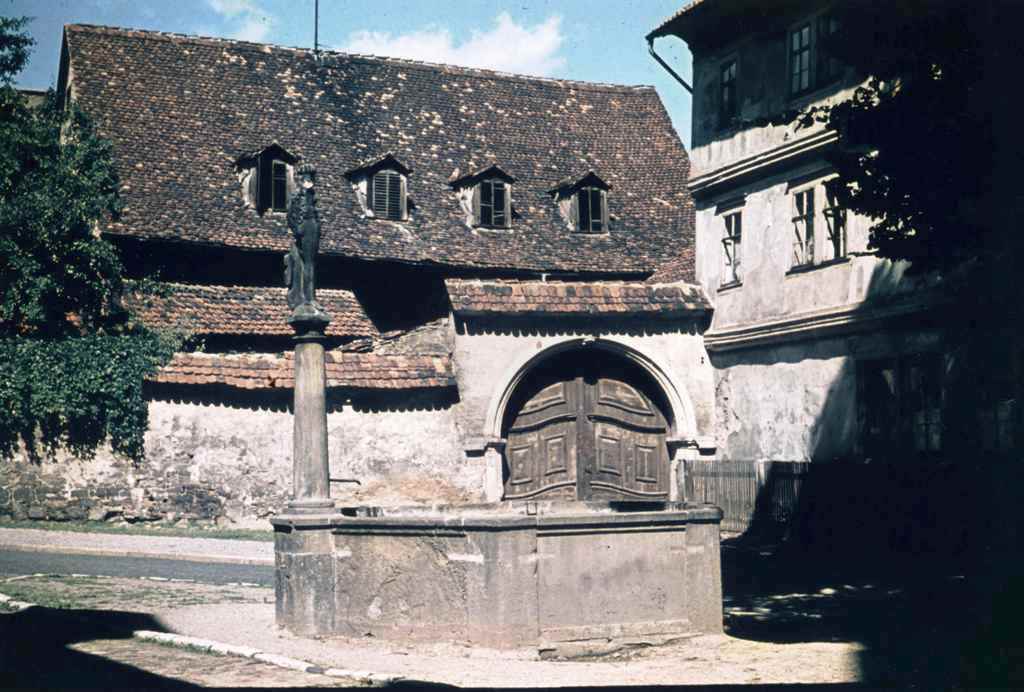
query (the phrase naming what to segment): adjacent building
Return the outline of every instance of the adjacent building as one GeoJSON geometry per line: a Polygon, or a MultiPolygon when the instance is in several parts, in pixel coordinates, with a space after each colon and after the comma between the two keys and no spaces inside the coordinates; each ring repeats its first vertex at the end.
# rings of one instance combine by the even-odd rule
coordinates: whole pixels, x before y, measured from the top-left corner
{"type": "Polygon", "coordinates": [[[839,207],[829,184],[836,176],[825,158],[836,137],[822,126],[800,127],[792,116],[806,108],[849,98],[860,79],[824,49],[825,38],[842,32],[842,24],[827,2],[754,3],[725,0],[703,0],[687,5],[649,34],[648,40],[671,36],[686,42],[693,54],[693,132],[689,189],[696,207],[696,277],[715,305],[714,319],[704,337],[715,370],[716,440],[719,460],[822,462],[936,455],[943,450],[941,407],[946,360],[935,318],[937,278],[907,277],[907,264],[878,258],[867,248],[869,220],[839,207]]]}

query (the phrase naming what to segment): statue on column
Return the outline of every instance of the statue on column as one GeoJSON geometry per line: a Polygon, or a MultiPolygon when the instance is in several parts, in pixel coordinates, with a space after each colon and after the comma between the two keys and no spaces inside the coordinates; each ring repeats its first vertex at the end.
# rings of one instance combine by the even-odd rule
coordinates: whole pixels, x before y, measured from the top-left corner
{"type": "Polygon", "coordinates": [[[298,169],[299,187],[290,200],[287,215],[287,222],[294,240],[285,259],[285,281],[288,287],[287,300],[289,306],[293,311],[291,321],[295,323],[327,323],[329,318],[315,299],[315,264],[319,246],[321,230],[319,216],[316,206],[315,187],[316,170],[310,165],[304,164],[298,169]]]}

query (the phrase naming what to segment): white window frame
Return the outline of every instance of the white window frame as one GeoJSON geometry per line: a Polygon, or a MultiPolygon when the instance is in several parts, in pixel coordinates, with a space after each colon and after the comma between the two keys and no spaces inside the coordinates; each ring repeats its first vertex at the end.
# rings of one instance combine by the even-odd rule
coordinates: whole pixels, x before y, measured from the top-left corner
{"type": "Polygon", "coordinates": [[[818,184],[811,184],[792,190],[791,194],[793,215],[791,220],[793,230],[791,264],[791,269],[811,266],[817,263],[815,252],[815,224],[817,211],[815,201],[815,190],[818,184]],[[810,210],[806,209],[809,202],[810,210]]]}
{"type": "Polygon", "coordinates": [[[507,181],[500,178],[488,178],[478,182],[473,191],[474,214],[476,225],[484,228],[501,229],[507,229],[511,227],[511,186],[507,181]],[[493,201],[495,186],[501,186],[504,194],[504,200],[499,212],[493,201]],[[491,203],[485,205],[483,191],[485,186],[491,186],[491,203]],[[491,211],[491,222],[484,222],[484,212],[489,207],[491,211]],[[495,220],[497,211],[502,218],[500,222],[495,220]]]}
{"type": "Polygon", "coordinates": [[[719,286],[724,287],[739,285],[742,280],[741,266],[742,252],[742,209],[733,209],[721,214],[722,224],[722,279],[719,286]]]}
{"type": "MultiPolygon", "coordinates": [[[[787,29],[785,41],[786,55],[786,83],[790,100],[800,99],[841,79],[844,68],[840,62],[836,74],[825,79],[821,72],[823,62],[829,59],[824,57],[819,43],[824,21],[834,18],[833,8],[826,8],[806,16],[790,25],[787,29]],[[807,59],[807,86],[794,90],[794,58],[793,41],[795,33],[808,28],[807,59]]],[[[841,32],[843,27],[839,25],[836,31],[841,32]]]]}
{"type": "Polygon", "coordinates": [[[579,187],[574,194],[577,232],[588,234],[604,234],[609,232],[608,223],[607,192],[603,188],[593,185],[579,187]],[[584,227],[581,210],[586,199],[589,219],[589,223],[584,227]],[[593,213],[593,204],[595,192],[599,201],[599,214],[595,217],[593,213]]]}

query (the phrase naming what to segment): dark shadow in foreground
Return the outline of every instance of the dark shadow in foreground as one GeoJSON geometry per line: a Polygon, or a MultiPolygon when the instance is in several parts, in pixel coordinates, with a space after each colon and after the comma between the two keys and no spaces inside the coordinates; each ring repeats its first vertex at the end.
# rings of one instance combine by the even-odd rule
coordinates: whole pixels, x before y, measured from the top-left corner
{"type": "Polygon", "coordinates": [[[36,606],[14,614],[0,616],[0,670],[4,671],[4,687],[21,687],[62,689],[75,688],[125,688],[171,690],[200,689],[195,685],[164,677],[101,657],[79,652],[69,648],[72,644],[102,639],[130,639],[134,630],[160,630],[164,629],[151,617],[144,614],[109,611],[79,611],[49,608],[36,606]]]}
{"type": "Polygon", "coordinates": [[[1024,630],[1018,626],[1024,613],[1024,571],[1016,511],[1022,500],[1015,466],[986,458],[984,464],[887,465],[883,464],[804,464],[796,491],[783,493],[778,486],[792,484],[794,471],[785,464],[774,464],[757,498],[758,512],[745,534],[723,541],[723,581],[726,632],[732,636],[766,642],[856,642],[863,646],[859,661],[862,680],[873,685],[934,689],[996,687],[1024,688],[1024,630]],[[796,498],[782,524],[775,520],[783,495],[796,498]]]}

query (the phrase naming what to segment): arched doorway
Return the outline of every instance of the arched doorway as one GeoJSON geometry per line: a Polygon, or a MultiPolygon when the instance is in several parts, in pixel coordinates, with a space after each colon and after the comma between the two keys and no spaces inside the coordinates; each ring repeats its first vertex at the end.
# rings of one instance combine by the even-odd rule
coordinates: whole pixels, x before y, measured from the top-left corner
{"type": "Polygon", "coordinates": [[[509,401],[502,426],[505,440],[504,500],[548,499],[669,500],[669,471],[667,405],[664,395],[648,374],[636,364],[610,351],[585,347],[557,354],[539,363],[523,378],[509,401]]]}

